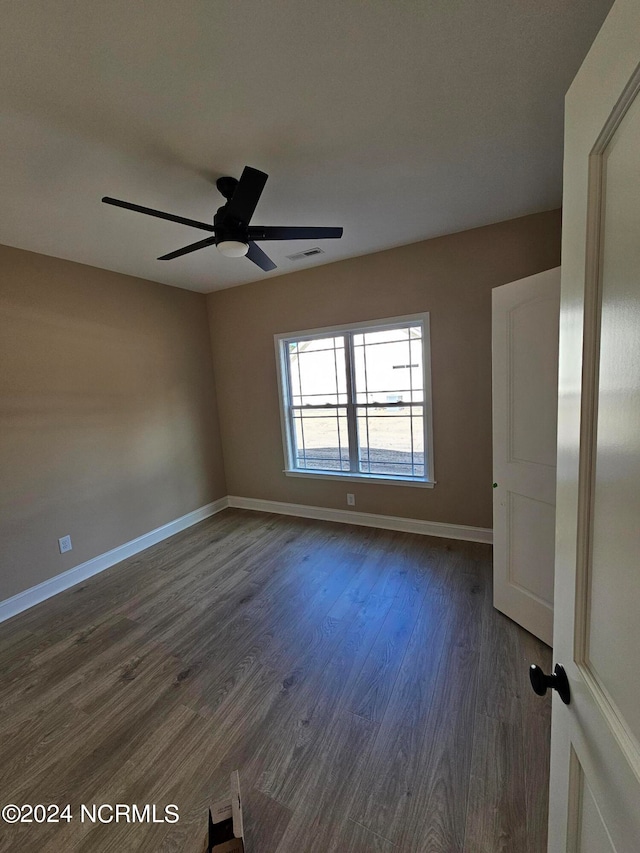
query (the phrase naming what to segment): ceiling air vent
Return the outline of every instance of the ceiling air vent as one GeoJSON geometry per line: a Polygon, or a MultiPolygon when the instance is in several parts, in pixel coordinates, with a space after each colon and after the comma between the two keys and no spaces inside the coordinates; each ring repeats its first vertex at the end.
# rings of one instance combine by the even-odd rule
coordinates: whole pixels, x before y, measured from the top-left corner
{"type": "Polygon", "coordinates": [[[317,255],[324,253],[323,250],[318,247],[317,247],[286,256],[289,260],[294,261],[298,261],[312,256],[317,255]]]}

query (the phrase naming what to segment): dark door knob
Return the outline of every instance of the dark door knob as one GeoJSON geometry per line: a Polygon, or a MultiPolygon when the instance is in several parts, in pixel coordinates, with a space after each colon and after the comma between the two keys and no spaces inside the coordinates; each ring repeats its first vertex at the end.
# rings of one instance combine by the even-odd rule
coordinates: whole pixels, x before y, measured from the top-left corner
{"type": "Polygon", "coordinates": [[[565,671],[562,665],[556,664],[554,669],[554,673],[550,675],[546,675],[537,665],[533,664],[529,667],[530,682],[535,693],[542,696],[546,694],[548,687],[557,691],[562,701],[568,705],[570,702],[570,691],[568,679],[565,671]]]}

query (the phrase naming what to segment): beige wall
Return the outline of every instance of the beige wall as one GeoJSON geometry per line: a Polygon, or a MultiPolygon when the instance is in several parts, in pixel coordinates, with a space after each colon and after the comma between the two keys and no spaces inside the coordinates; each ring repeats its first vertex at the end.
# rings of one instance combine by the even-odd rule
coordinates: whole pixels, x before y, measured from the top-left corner
{"type": "Polygon", "coordinates": [[[0,248],[0,601],[227,494],[219,437],[205,296],[17,249],[0,248]],[[72,537],[73,551],[59,555],[56,539],[68,533],[72,537]]]}
{"type": "Polygon", "coordinates": [[[552,211],[340,262],[209,294],[208,299],[221,429],[229,494],[333,508],[346,508],[346,491],[356,493],[356,510],[487,528],[492,526],[491,405],[491,289],[560,264],[561,211],[552,211]],[[395,316],[431,311],[435,468],[437,484],[433,490],[383,484],[335,483],[324,480],[289,478],[284,475],[273,334],[395,316]]]}

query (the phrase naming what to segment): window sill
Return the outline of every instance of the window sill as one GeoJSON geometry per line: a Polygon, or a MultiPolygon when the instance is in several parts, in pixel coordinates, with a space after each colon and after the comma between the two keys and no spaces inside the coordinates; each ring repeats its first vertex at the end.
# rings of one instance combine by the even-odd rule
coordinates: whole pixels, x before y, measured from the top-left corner
{"type": "Polygon", "coordinates": [[[436,481],[419,480],[399,477],[374,474],[334,473],[323,471],[314,472],[316,471],[286,470],[283,472],[287,477],[321,479],[326,480],[346,482],[368,482],[372,483],[414,487],[423,488],[434,488],[436,481]]]}

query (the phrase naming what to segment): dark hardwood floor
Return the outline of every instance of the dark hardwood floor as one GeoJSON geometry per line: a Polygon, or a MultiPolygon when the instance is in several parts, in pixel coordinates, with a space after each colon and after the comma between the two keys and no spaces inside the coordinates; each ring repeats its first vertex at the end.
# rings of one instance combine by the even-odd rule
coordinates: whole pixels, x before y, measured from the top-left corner
{"type": "Polygon", "coordinates": [[[0,803],[71,804],[72,822],[0,826],[1,851],[192,851],[202,853],[209,803],[226,792],[230,770],[240,770],[249,853],[544,853],[546,832],[550,702],[535,696],[528,685],[527,664],[551,665],[550,649],[492,608],[490,546],[236,510],[228,510],[0,625],[0,803]],[[81,823],[81,804],[134,804],[179,805],[178,824],[81,823]]]}

